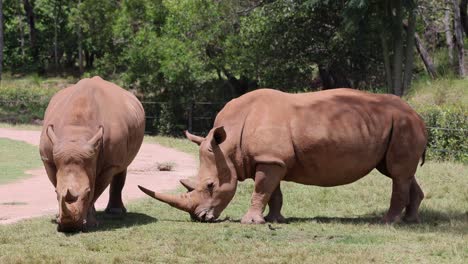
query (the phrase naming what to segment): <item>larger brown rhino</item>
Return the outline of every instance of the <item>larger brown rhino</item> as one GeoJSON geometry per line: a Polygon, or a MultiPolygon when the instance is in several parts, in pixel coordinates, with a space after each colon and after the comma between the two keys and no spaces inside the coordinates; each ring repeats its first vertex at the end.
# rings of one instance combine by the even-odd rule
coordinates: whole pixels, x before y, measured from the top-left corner
{"type": "Polygon", "coordinates": [[[405,221],[419,221],[418,208],[424,196],[415,178],[415,173],[420,159],[424,160],[427,137],[425,124],[414,110],[397,96],[372,94],[350,89],[340,89],[298,94],[291,94],[269,89],[260,89],[244,95],[229,102],[217,116],[213,128],[205,138],[186,133],[188,138],[200,146],[200,167],[196,186],[185,183],[186,187],[193,190],[187,193],[176,195],[157,193],[139,186],[145,193],[176,208],[189,212],[193,218],[203,221],[212,221],[216,219],[232,199],[236,190],[237,182],[251,177],[255,182],[250,208],[240,222],[258,224],[267,221],[283,222],[285,220],[280,211],[282,206],[281,180],[326,187],[342,185],[354,182],[366,175],[375,168],[393,180],[393,187],[390,208],[382,220],[388,224],[398,220],[402,210],[406,207],[405,221]],[[263,212],[268,203],[269,207],[269,214],[264,219],[263,212]]]}
{"type": "Polygon", "coordinates": [[[55,188],[59,205],[58,230],[66,232],[83,230],[96,224],[94,203],[110,183],[110,196],[106,211],[108,213],[118,214],[126,211],[121,198],[121,192],[125,182],[127,168],[136,155],[142,143],[145,125],[145,116],[143,107],[135,96],[114,84],[103,80],[99,77],[94,77],[90,79],[83,79],[76,84],[60,91],[52,98],[47,108],[40,140],[40,153],[49,178],[55,188]]]}

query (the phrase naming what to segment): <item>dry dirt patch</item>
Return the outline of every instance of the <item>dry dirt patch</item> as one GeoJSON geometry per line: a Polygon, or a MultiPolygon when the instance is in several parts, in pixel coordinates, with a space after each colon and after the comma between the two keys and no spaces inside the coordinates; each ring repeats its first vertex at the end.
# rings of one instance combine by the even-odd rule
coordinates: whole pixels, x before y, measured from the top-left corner
{"type": "MultiPolygon", "coordinates": [[[[142,185],[157,191],[167,191],[180,187],[179,180],[185,178],[195,175],[197,167],[197,163],[191,155],[156,144],[143,143],[143,144],[137,156],[128,169],[128,173],[125,188],[124,186],[123,197],[124,202],[144,197],[146,196],[137,187],[137,185],[142,185]],[[159,171],[155,165],[169,163],[174,164],[172,171],[159,171]]],[[[26,171],[31,177],[11,183],[0,185],[0,224],[12,223],[19,220],[49,214],[54,214],[57,210],[57,204],[54,189],[47,176],[44,168],[42,167],[37,169],[26,171]]],[[[39,144],[40,131],[29,131],[4,128],[0,128],[0,138],[7,138],[15,140],[22,141],[35,145],[39,144]]],[[[97,209],[103,209],[107,205],[108,193],[106,190],[96,203],[97,209]]]]}

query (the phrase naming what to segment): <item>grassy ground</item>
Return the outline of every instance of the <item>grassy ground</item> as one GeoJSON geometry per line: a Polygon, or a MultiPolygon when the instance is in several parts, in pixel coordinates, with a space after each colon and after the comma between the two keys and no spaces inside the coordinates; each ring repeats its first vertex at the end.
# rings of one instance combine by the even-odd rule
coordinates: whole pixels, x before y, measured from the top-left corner
{"type": "Polygon", "coordinates": [[[0,184],[6,183],[15,180],[28,176],[25,172],[25,170],[36,168],[42,165],[40,160],[37,147],[32,146],[24,142],[14,141],[7,139],[0,138],[0,184]]]}
{"type": "Polygon", "coordinates": [[[2,80],[0,80],[0,122],[17,123],[33,123],[43,118],[45,109],[51,97],[60,89],[68,86],[76,81],[72,78],[45,78],[37,75],[19,76],[13,76],[7,73],[8,74],[2,75],[2,80]]]}
{"type": "Polygon", "coordinates": [[[42,127],[43,126],[31,124],[16,124],[4,123],[0,122],[0,128],[8,128],[22,130],[27,130],[40,131],[42,127]]]}
{"type": "Polygon", "coordinates": [[[184,152],[189,153],[193,155],[198,155],[199,151],[198,152],[198,147],[196,144],[192,143],[185,138],[176,138],[161,136],[145,136],[144,141],[146,143],[155,143],[171,148],[177,149],[184,152]]]}
{"type": "MultiPolygon", "coordinates": [[[[212,224],[191,222],[188,214],[151,199],[146,199],[126,205],[129,212],[124,220],[107,219],[100,213],[101,226],[93,232],[70,235],[57,233],[51,216],[28,220],[16,224],[0,227],[0,263],[206,263],[213,262],[236,263],[368,263],[466,263],[468,259],[468,167],[463,164],[427,162],[418,172],[418,178],[426,196],[422,206],[422,224],[385,226],[376,223],[388,207],[391,189],[391,180],[375,172],[358,182],[350,185],[334,188],[322,188],[283,182],[284,204],[283,214],[289,218],[289,224],[249,226],[242,225],[238,222],[247,209],[253,185],[250,181],[240,184],[236,196],[220,218],[229,220],[212,224]]],[[[173,147],[196,154],[195,145],[187,140],[158,137],[149,137],[144,140],[173,147]]]]}
{"type": "Polygon", "coordinates": [[[428,106],[449,107],[461,107],[467,111],[468,111],[468,91],[467,87],[468,81],[464,79],[441,78],[436,80],[426,79],[421,79],[416,81],[409,92],[404,98],[417,110],[428,106]]]}

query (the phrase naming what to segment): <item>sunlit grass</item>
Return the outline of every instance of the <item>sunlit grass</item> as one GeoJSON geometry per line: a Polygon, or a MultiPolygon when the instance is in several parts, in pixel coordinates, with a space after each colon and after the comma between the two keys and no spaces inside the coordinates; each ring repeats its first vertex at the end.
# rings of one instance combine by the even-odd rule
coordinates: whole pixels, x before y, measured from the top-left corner
{"type": "Polygon", "coordinates": [[[444,78],[433,80],[425,78],[421,78],[420,80],[415,81],[411,89],[405,98],[414,108],[419,109],[430,106],[449,107],[463,107],[468,110],[468,80],[464,79],[444,78]]]}
{"type": "Polygon", "coordinates": [[[40,160],[38,151],[37,147],[32,146],[26,143],[2,138],[0,138],[0,184],[10,182],[22,178],[29,176],[25,172],[25,170],[36,168],[42,165],[40,160]]]}
{"type": "Polygon", "coordinates": [[[145,136],[144,141],[144,142],[149,143],[156,143],[162,145],[166,147],[177,149],[184,152],[189,153],[193,155],[198,155],[198,146],[187,139],[185,138],[177,138],[161,136],[145,136]]]}
{"type": "MultiPolygon", "coordinates": [[[[220,218],[229,220],[213,224],[192,222],[188,214],[151,199],[146,199],[126,205],[129,212],[124,220],[105,219],[100,213],[101,226],[93,232],[70,235],[57,233],[51,216],[34,219],[7,226],[0,226],[0,263],[173,263],[334,263],[465,263],[468,258],[468,172],[466,165],[448,162],[440,163],[428,161],[417,173],[418,179],[426,195],[421,208],[421,216],[423,223],[415,225],[398,224],[388,227],[377,222],[388,208],[391,190],[391,180],[375,171],[360,181],[350,185],[333,188],[324,188],[287,183],[282,183],[284,198],[283,214],[289,219],[290,224],[280,224],[252,226],[241,225],[239,221],[248,208],[253,185],[251,180],[240,184],[236,196],[220,218]]],[[[185,139],[174,139],[162,137],[148,137],[145,142],[157,142],[164,145],[178,148],[196,155],[196,145],[185,139]]]]}
{"type": "Polygon", "coordinates": [[[19,124],[1,123],[0,121],[0,128],[6,128],[22,130],[27,130],[40,131],[42,128],[43,127],[39,125],[29,124],[19,124]]]}

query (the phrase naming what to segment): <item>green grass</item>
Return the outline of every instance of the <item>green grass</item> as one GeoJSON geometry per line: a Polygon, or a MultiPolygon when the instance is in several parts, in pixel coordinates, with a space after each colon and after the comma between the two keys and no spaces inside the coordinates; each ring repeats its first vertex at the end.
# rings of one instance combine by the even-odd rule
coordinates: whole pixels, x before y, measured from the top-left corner
{"type": "MultiPolygon", "coordinates": [[[[239,220],[247,210],[253,186],[252,181],[241,183],[234,199],[219,219],[230,219],[213,224],[192,222],[188,214],[151,199],[146,199],[126,205],[129,212],[125,220],[110,220],[99,214],[101,226],[93,232],[69,235],[56,232],[51,216],[28,220],[12,225],[0,226],[0,263],[208,263],[213,262],[236,263],[458,263],[466,263],[468,259],[468,168],[465,164],[428,162],[417,173],[419,181],[426,195],[421,212],[422,224],[412,225],[401,224],[387,226],[376,223],[388,208],[392,181],[376,172],[353,184],[334,188],[324,188],[287,183],[282,184],[284,199],[283,213],[290,220],[289,224],[274,224],[271,230],[267,225],[249,226],[240,224],[239,220]]],[[[186,140],[161,137],[145,138],[146,142],[155,142],[194,153],[194,144],[186,140]]]]}
{"type": "Polygon", "coordinates": [[[37,147],[31,145],[23,142],[0,138],[0,184],[2,184],[29,176],[25,172],[25,170],[36,168],[42,164],[39,158],[39,155],[37,147]]]}
{"type": "Polygon", "coordinates": [[[441,107],[461,107],[468,112],[468,80],[463,79],[445,78],[441,78],[436,80],[432,80],[427,78],[422,78],[414,82],[412,88],[405,97],[405,98],[416,110],[428,107],[432,107],[436,106],[441,107]]]}
{"type": "Polygon", "coordinates": [[[198,155],[199,151],[198,150],[198,146],[194,143],[185,138],[176,138],[161,136],[145,136],[144,141],[146,143],[156,143],[162,145],[166,147],[177,149],[184,152],[194,155],[198,155]]]}
{"type": "Polygon", "coordinates": [[[64,88],[75,82],[75,80],[71,78],[45,78],[38,75],[18,76],[13,76],[9,73],[5,74],[0,82],[0,122],[17,123],[31,123],[43,118],[44,112],[50,99],[59,89],[64,88]]]}
{"type": "Polygon", "coordinates": [[[0,122],[0,128],[8,128],[21,130],[25,130],[40,131],[42,128],[43,127],[39,125],[29,124],[16,124],[4,123],[0,122]]]}

